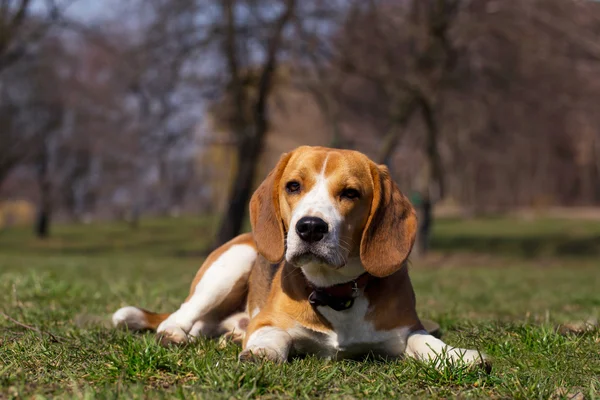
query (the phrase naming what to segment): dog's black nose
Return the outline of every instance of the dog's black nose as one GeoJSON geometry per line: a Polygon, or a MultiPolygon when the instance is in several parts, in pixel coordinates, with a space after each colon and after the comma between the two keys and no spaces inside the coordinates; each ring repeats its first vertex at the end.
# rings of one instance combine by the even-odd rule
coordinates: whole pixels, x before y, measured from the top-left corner
{"type": "Polygon", "coordinates": [[[320,241],[328,231],[328,225],[323,219],[316,217],[303,217],[297,222],[296,227],[296,231],[302,240],[306,241],[311,243],[320,241]]]}

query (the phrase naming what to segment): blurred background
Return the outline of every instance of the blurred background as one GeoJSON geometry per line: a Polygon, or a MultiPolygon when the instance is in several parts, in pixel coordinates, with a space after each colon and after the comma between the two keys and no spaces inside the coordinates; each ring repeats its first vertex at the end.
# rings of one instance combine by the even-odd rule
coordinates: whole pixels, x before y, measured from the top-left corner
{"type": "Polygon", "coordinates": [[[583,0],[33,0],[0,0],[0,240],[12,230],[52,241],[54,226],[116,223],[143,230],[143,221],[204,220],[195,234],[210,237],[204,247],[211,248],[247,228],[247,203],[253,190],[275,164],[281,153],[305,144],[356,149],[389,166],[395,180],[420,211],[419,255],[432,246],[442,250],[468,248],[488,252],[498,248],[534,255],[545,252],[600,255],[600,183],[600,2],[583,0]],[[587,225],[544,222],[531,232],[514,223],[540,217],[585,220],[587,225]],[[433,226],[440,226],[440,240],[429,239],[433,226]],[[511,231],[510,236],[482,235],[489,231],[511,231]],[[543,244],[534,238],[546,234],[543,244]],[[465,219],[472,224],[452,225],[465,219]]]}
{"type": "Polygon", "coordinates": [[[476,396],[484,398],[598,398],[600,385],[600,87],[600,0],[0,0],[0,387],[0,398],[98,395],[149,398],[149,394],[197,397],[429,397],[476,396]],[[418,211],[420,226],[410,265],[419,316],[438,322],[448,344],[481,350],[494,359],[494,371],[487,377],[475,372],[435,372],[378,363],[319,365],[310,358],[284,368],[239,368],[235,347],[204,343],[182,351],[159,349],[150,334],[134,340],[125,332],[107,330],[112,312],[130,304],[163,313],[178,308],[206,252],[249,228],[247,206],[250,196],[282,154],[301,144],[355,149],[388,166],[394,179],[418,211]]]}

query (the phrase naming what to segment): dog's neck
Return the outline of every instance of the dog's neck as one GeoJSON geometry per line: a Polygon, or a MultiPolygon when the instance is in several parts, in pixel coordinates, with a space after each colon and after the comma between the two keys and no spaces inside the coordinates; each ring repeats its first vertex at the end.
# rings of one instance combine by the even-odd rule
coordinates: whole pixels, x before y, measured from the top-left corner
{"type": "Polygon", "coordinates": [[[350,258],[345,266],[338,269],[334,269],[329,266],[316,262],[310,262],[300,267],[304,275],[309,282],[316,287],[320,287],[324,288],[352,281],[356,279],[366,272],[358,256],[350,258]]]}

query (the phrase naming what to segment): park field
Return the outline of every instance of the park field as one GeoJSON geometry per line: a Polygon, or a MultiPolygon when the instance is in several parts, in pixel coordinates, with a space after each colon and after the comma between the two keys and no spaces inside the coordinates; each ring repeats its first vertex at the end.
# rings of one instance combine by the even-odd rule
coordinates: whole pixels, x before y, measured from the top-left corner
{"type": "Polygon", "coordinates": [[[600,318],[600,221],[540,218],[529,220],[498,218],[465,220],[444,218],[436,222],[433,241],[434,252],[425,259],[412,260],[410,266],[421,316],[440,322],[444,340],[451,345],[479,349],[493,358],[492,373],[448,365],[439,371],[413,360],[326,361],[308,357],[282,365],[237,363],[238,347],[232,344],[220,349],[215,342],[202,340],[183,348],[160,348],[152,334],[136,334],[110,329],[109,315],[123,305],[136,305],[155,311],[173,311],[187,294],[188,287],[209,246],[215,222],[206,218],[144,220],[136,231],[121,223],[55,226],[50,240],[36,240],[27,228],[0,231],[0,398],[13,398],[237,398],[432,398],[462,397],[535,399],[600,397],[600,331],[597,326],[583,332],[557,333],[557,326],[600,318]]]}

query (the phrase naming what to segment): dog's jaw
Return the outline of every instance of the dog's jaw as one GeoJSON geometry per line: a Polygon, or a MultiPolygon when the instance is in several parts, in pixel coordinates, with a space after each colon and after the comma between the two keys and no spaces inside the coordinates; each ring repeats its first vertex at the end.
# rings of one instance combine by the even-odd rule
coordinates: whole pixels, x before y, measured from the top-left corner
{"type": "Polygon", "coordinates": [[[333,268],[329,265],[317,262],[309,262],[300,267],[307,280],[312,284],[318,287],[329,287],[337,284],[349,282],[356,279],[366,271],[358,258],[350,258],[346,264],[340,268],[333,268]]]}

